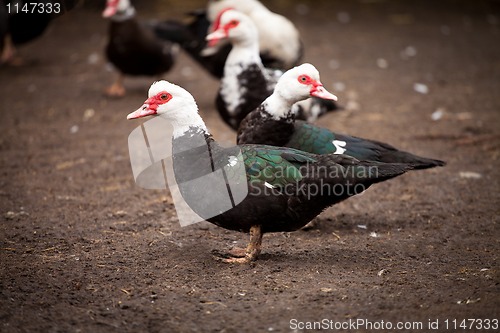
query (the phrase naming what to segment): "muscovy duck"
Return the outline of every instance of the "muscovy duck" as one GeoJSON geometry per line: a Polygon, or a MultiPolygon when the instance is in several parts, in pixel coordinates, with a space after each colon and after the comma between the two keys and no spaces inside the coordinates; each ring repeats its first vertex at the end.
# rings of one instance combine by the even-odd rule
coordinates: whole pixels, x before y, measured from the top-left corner
{"type": "Polygon", "coordinates": [[[223,76],[224,65],[227,57],[232,47],[229,43],[220,47],[209,55],[202,54],[207,45],[206,36],[208,33],[211,22],[207,19],[205,10],[196,10],[187,14],[191,17],[191,21],[187,24],[174,20],[167,20],[159,23],[154,27],[156,35],[163,39],[179,44],[182,49],[214,77],[219,78],[223,76]]]}
{"type": "Polygon", "coordinates": [[[192,17],[191,22],[187,24],[174,20],[169,20],[158,24],[155,28],[157,35],[165,39],[179,44],[191,57],[216,78],[222,78],[224,65],[232,46],[227,43],[221,43],[216,46],[211,46],[208,53],[205,37],[209,33],[212,22],[217,21],[220,12],[227,8],[234,8],[249,15],[260,33],[259,44],[260,56],[265,67],[286,70],[298,64],[303,55],[303,46],[298,31],[291,21],[280,15],[272,12],[257,0],[249,0],[245,1],[208,1],[207,10],[201,9],[188,14],[192,17]],[[207,11],[211,16],[207,18],[207,11]]]}
{"type": "MultiPolygon", "coordinates": [[[[265,68],[259,56],[258,31],[250,18],[244,14],[232,9],[227,9],[220,16],[215,25],[218,28],[207,36],[207,40],[217,42],[222,39],[229,39],[233,46],[226,61],[220,87],[216,100],[216,107],[225,122],[236,131],[242,119],[261,104],[272,93],[281,71],[272,71],[265,68]]],[[[294,106],[296,113],[302,115],[301,120],[313,121],[322,114],[336,109],[337,107],[334,101],[314,98],[310,101],[303,101],[294,106]]]]}
{"type": "Polygon", "coordinates": [[[280,78],[272,95],[267,98],[258,108],[250,113],[241,123],[237,136],[237,144],[264,144],[289,147],[316,154],[345,154],[361,160],[368,160],[389,163],[405,163],[410,165],[415,169],[424,169],[446,165],[443,161],[421,157],[404,151],[399,150],[388,144],[372,140],[335,133],[329,130],[301,121],[296,121],[292,105],[297,102],[313,95],[314,88],[320,78],[319,73],[315,67],[309,64],[304,64],[288,71],[280,78]]]}
{"type": "Polygon", "coordinates": [[[232,8],[247,15],[253,22],[257,28],[259,48],[263,62],[270,68],[288,69],[296,65],[301,61],[303,54],[303,47],[298,30],[290,20],[283,16],[271,11],[258,0],[209,0],[207,8],[208,19],[215,23],[220,13],[229,8],[232,8]]]}
{"type": "Polygon", "coordinates": [[[17,1],[7,0],[0,0],[0,64],[4,63],[12,65],[21,65],[25,62],[17,54],[16,46],[29,42],[41,36],[46,30],[52,20],[73,8],[80,0],[47,0],[31,1],[21,0],[17,1]]]}
{"type": "Polygon", "coordinates": [[[107,0],[106,7],[103,13],[103,17],[111,19],[109,30],[109,40],[106,49],[106,54],[109,61],[118,69],[119,73],[116,81],[106,90],[106,95],[114,97],[121,97],[125,95],[125,88],[123,85],[123,76],[127,75],[140,76],[138,75],[151,76],[156,76],[165,73],[173,66],[178,48],[178,46],[170,42],[159,38],[155,35],[154,30],[155,22],[137,22],[135,15],[135,10],[129,0],[107,0]]]}
{"type": "Polygon", "coordinates": [[[171,122],[173,128],[172,157],[174,174],[182,196],[188,205],[203,218],[212,223],[227,229],[250,233],[250,241],[243,257],[228,257],[227,262],[248,262],[256,259],[261,250],[262,233],[292,231],[299,229],[328,207],[362,192],[373,184],[393,178],[412,169],[411,165],[404,164],[361,161],[349,156],[335,154],[317,155],[290,148],[277,147],[265,145],[243,145],[225,148],[216,143],[199,114],[197,105],[192,95],[182,88],[166,81],[154,82],[149,91],[149,97],[139,109],[129,114],[126,119],[134,119],[158,114],[171,122]],[[207,174],[206,164],[211,166],[210,171],[226,168],[225,187],[230,188],[235,184],[247,186],[248,192],[239,203],[212,216],[204,217],[203,206],[198,202],[214,195],[212,186],[182,187],[183,183],[188,184],[188,180],[201,178],[207,174]],[[205,153],[200,153],[200,149],[186,149],[186,147],[200,147],[205,149],[205,153]],[[233,167],[240,170],[244,167],[243,173],[231,172],[233,167]],[[241,159],[235,158],[237,154],[241,159]]]}

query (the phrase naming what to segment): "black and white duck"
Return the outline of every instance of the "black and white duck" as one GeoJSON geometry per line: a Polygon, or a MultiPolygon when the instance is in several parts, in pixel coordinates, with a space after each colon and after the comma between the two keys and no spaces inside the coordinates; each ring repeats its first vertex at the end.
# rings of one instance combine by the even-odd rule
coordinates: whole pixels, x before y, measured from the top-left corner
{"type": "Polygon", "coordinates": [[[252,21],[256,27],[258,34],[258,41],[261,58],[267,68],[274,68],[286,70],[298,64],[301,60],[303,56],[303,44],[300,38],[299,32],[293,22],[284,16],[270,10],[258,0],[208,0],[207,11],[208,19],[212,22],[217,22],[218,18],[222,12],[230,8],[234,9],[248,16],[252,21]]]}
{"type": "Polygon", "coordinates": [[[303,47],[298,30],[290,20],[279,14],[272,12],[260,2],[256,0],[236,1],[221,0],[215,1],[209,0],[206,9],[200,9],[189,13],[190,22],[186,24],[177,20],[169,20],[156,25],[156,33],[161,37],[179,44],[191,57],[216,78],[222,78],[225,61],[231,48],[230,43],[222,43],[208,46],[205,37],[215,25],[222,11],[229,8],[235,9],[248,15],[256,26],[259,33],[259,48],[260,56],[265,67],[286,70],[298,64],[303,55],[303,47]]]}
{"type": "Polygon", "coordinates": [[[287,71],[279,80],[272,95],[267,98],[260,106],[250,113],[241,123],[237,136],[237,144],[264,144],[289,147],[316,154],[345,154],[361,160],[368,160],[389,163],[406,163],[417,169],[423,169],[446,165],[444,161],[421,157],[395,148],[389,144],[373,140],[335,133],[327,129],[295,119],[293,105],[298,102],[314,95],[315,87],[320,81],[319,71],[312,64],[303,64],[287,71]]]}
{"type": "Polygon", "coordinates": [[[214,224],[227,229],[250,233],[250,241],[243,255],[227,258],[227,262],[248,262],[256,259],[261,251],[262,234],[272,232],[293,231],[302,227],[328,207],[362,192],[373,184],[398,176],[413,168],[408,164],[360,161],[350,156],[335,154],[316,155],[291,148],[287,148],[264,145],[243,145],[226,148],[222,147],[213,139],[199,113],[197,105],[192,95],[181,87],[165,81],[160,81],[153,84],[149,91],[149,97],[139,109],[129,114],[126,119],[132,119],[158,115],[168,120],[173,126],[172,150],[173,169],[181,194],[188,205],[203,218],[214,224]],[[211,170],[218,170],[225,167],[226,172],[224,189],[231,188],[235,184],[242,184],[247,187],[248,192],[239,203],[212,216],[204,216],[204,202],[214,196],[214,190],[211,186],[183,187],[189,180],[202,178],[211,170]],[[195,149],[185,150],[188,146],[204,148],[205,152],[195,149]],[[244,168],[243,173],[231,171],[244,168]],[[200,146],[197,142],[204,142],[204,147],[200,146]],[[207,172],[206,164],[211,166],[207,172]],[[235,158],[237,154],[241,159],[235,158]]]}
{"type": "MultiPolygon", "coordinates": [[[[258,32],[255,25],[249,17],[242,13],[229,8],[222,13],[215,24],[216,30],[207,36],[207,40],[216,43],[221,40],[228,39],[233,46],[227,58],[224,68],[224,73],[216,100],[216,107],[224,121],[233,129],[237,130],[241,121],[249,113],[259,106],[272,92],[277,81],[282,72],[265,68],[259,55],[258,32]]],[[[310,100],[303,101],[294,105],[296,115],[301,119],[311,122],[327,112],[338,108],[333,100],[325,100],[314,97],[310,100]]]]}

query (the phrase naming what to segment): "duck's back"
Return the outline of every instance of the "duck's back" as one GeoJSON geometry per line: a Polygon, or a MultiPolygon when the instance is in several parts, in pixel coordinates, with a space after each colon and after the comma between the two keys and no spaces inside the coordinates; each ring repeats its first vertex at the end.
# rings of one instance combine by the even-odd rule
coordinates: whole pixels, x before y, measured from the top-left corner
{"type": "Polygon", "coordinates": [[[122,21],[112,21],[109,30],[110,39],[106,51],[109,61],[113,63],[122,73],[130,75],[137,75],[154,76],[166,72],[173,66],[172,43],[157,39],[154,34],[147,25],[139,23],[133,18],[122,21]]]}

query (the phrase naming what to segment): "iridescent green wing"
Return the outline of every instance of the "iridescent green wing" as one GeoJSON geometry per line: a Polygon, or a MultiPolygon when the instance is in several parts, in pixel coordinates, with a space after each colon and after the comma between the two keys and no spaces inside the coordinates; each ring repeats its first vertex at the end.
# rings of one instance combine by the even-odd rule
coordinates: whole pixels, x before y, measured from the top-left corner
{"type": "Polygon", "coordinates": [[[259,145],[243,145],[242,152],[247,172],[247,179],[251,182],[266,182],[271,185],[277,187],[283,187],[287,184],[294,183],[302,179],[302,175],[299,170],[300,166],[309,163],[316,161],[314,155],[291,148],[287,148],[259,145]]]}
{"type": "Polygon", "coordinates": [[[308,152],[318,154],[334,153],[337,150],[333,143],[335,139],[335,134],[327,129],[321,128],[314,125],[303,122],[296,122],[295,131],[290,141],[288,142],[287,146],[302,150],[308,152]]]}

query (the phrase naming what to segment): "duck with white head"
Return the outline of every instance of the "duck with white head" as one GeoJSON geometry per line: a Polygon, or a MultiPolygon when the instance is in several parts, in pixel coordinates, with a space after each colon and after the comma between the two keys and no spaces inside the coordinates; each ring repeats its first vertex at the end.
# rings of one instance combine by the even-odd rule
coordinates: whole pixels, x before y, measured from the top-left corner
{"type": "MultiPolygon", "coordinates": [[[[201,179],[207,175],[206,165],[211,165],[213,170],[230,167],[244,169],[243,174],[227,172],[223,189],[230,188],[234,184],[247,184],[247,195],[241,201],[229,208],[222,210],[214,216],[206,217],[207,221],[227,229],[250,233],[250,241],[245,251],[233,253],[224,261],[244,263],[255,260],[261,251],[262,234],[270,232],[293,231],[301,228],[328,207],[362,192],[371,185],[401,175],[412,168],[406,165],[360,161],[348,156],[331,154],[325,155],[315,155],[291,148],[262,145],[242,145],[226,148],[222,147],[213,139],[199,114],[197,105],[191,94],[177,85],[164,81],[158,81],[150,87],[148,98],[140,108],[128,115],[127,119],[134,119],[150,116],[160,116],[170,121],[173,127],[172,153],[174,174],[182,196],[187,204],[197,213],[204,208],[199,204],[203,199],[214,195],[213,189],[208,186],[182,186],[193,179],[201,179]],[[200,153],[200,149],[184,150],[192,140],[206,142],[205,152],[200,153]],[[241,155],[241,159],[235,160],[234,155],[241,155]]],[[[326,93],[318,85],[316,89],[321,94],[326,93]]]]}

